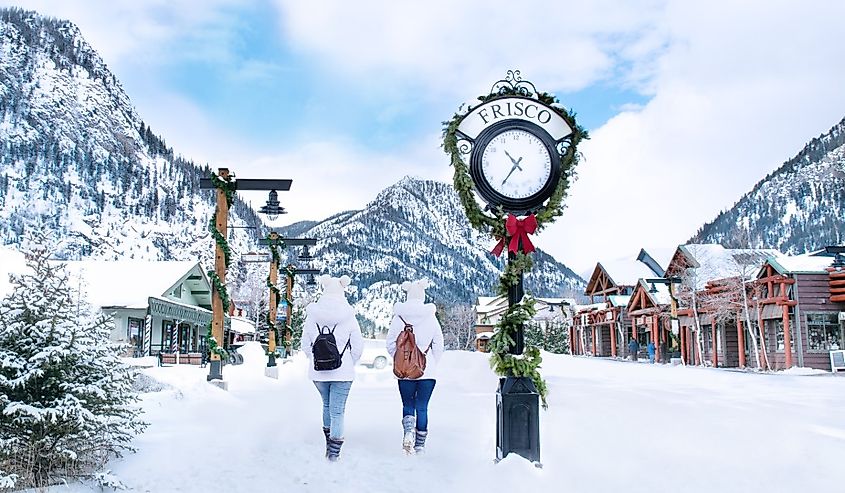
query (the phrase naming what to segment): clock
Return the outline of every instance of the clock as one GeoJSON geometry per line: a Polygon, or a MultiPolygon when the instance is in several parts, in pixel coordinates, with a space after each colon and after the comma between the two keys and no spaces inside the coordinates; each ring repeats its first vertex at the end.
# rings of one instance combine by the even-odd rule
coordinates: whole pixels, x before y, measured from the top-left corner
{"type": "Polygon", "coordinates": [[[505,211],[518,215],[523,215],[540,207],[554,192],[560,177],[559,159],[553,139],[544,129],[534,123],[523,120],[505,120],[489,127],[479,135],[474,145],[470,160],[470,172],[479,194],[493,210],[500,207],[505,211]]]}

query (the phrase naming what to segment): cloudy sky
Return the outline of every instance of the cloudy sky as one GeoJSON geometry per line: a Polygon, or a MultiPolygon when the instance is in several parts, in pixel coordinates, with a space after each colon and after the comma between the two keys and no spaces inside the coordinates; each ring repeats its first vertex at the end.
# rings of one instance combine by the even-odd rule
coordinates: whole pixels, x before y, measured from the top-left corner
{"type": "Polygon", "coordinates": [[[733,204],[759,180],[845,116],[845,69],[840,48],[845,45],[845,2],[765,0],[695,2],[647,0],[543,1],[235,0],[0,0],[0,5],[16,5],[75,22],[122,83],[144,120],[179,153],[213,167],[226,166],[243,178],[293,178],[293,188],[279,197],[290,213],[279,224],[305,219],[320,219],[340,210],[361,208],[382,189],[407,175],[450,182],[452,171],[440,147],[441,123],[514,68],[542,90],[555,94],[590,132],[564,217],[537,237],[536,243],[581,274],[599,261],[633,255],[643,246],[672,247],[687,240],[705,222],[733,204]]]}

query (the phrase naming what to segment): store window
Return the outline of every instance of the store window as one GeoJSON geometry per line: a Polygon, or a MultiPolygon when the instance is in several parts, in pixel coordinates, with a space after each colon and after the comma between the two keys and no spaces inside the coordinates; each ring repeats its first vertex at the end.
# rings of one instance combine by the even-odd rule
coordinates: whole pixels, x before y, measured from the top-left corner
{"type": "MultiPolygon", "coordinates": [[[[767,331],[771,331],[775,334],[774,343],[774,347],[770,347],[769,349],[777,352],[785,352],[784,326],[782,319],[776,319],[772,320],[767,320],[766,323],[767,331]]],[[[794,319],[790,316],[789,322],[792,345],[793,352],[796,348],[794,347],[796,339],[794,319]]]]}
{"type": "Polygon", "coordinates": [[[807,313],[807,320],[808,342],[808,350],[814,352],[826,352],[832,350],[838,350],[842,348],[842,331],[838,319],[838,313],[807,313]]]}
{"type": "Polygon", "coordinates": [[[127,326],[127,339],[133,351],[142,349],[144,320],[136,318],[129,318],[127,326]]]}

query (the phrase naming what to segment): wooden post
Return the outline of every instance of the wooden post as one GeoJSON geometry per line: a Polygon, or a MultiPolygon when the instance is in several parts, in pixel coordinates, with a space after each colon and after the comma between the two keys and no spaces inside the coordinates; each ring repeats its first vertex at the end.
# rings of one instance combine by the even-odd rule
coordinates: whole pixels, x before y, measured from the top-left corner
{"type": "Polygon", "coordinates": [[[651,340],[655,347],[655,362],[657,363],[661,362],[660,358],[659,331],[658,322],[659,324],[659,318],[657,314],[651,315],[651,330],[652,336],[651,340]]]}
{"type": "Polygon", "coordinates": [[[739,362],[739,367],[743,369],[746,365],[745,353],[744,326],[739,314],[738,313],[737,320],[737,332],[738,340],[739,362]]]}
{"type": "MultiPolygon", "coordinates": [[[[224,315],[228,307],[224,307],[219,293],[216,289],[212,289],[212,307],[213,311],[212,324],[212,336],[221,347],[224,345],[224,315]]],[[[227,237],[227,229],[228,207],[225,190],[218,188],[216,190],[216,227],[219,233],[225,238],[227,237]]],[[[225,253],[219,244],[216,244],[215,255],[215,273],[219,277],[221,284],[225,286],[226,267],[225,258],[225,253]]],[[[219,168],[218,173],[221,180],[227,180],[229,173],[228,168],[219,168]]],[[[212,366],[216,362],[219,367],[221,357],[217,354],[212,352],[211,356],[212,366]]]]}
{"type": "MultiPolygon", "coordinates": [[[[289,347],[292,339],[292,303],[293,277],[286,275],[286,318],[285,325],[287,329],[284,336],[287,348],[289,347]]],[[[291,265],[288,265],[288,270],[293,270],[295,266],[291,265]]]]}
{"type": "MultiPolygon", "coordinates": [[[[789,320],[789,306],[785,304],[782,306],[783,310],[784,349],[786,370],[792,367],[791,330],[789,320]]],[[[781,296],[786,300],[786,284],[781,282],[781,296]]]]}
{"type": "Polygon", "coordinates": [[[611,353],[612,357],[617,358],[617,340],[615,332],[616,327],[614,323],[609,325],[610,332],[611,338],[611,353]]]}
{"type": "Polygon", "coordinates": [[[574,355],[576,354],[575,349],[575,324],[573,319],[573,323],[572,325],[569,329],[570,343],[570,355],[574,355]]]}
{"type": "Polygon", "coordinates": [[[712,350],[711,359],[714,368],[718,367],[718,348],[717,341],[718,343],[717,335],[716,320],[715,316],[711,316],[711,352],[712,350]]]}
{"type": "Polygon", "coordinates": [[[681,359],[684,364],[688,364],[687,357],[686,344],[687,338],[686,333],[687,329],[686,326],[680,326],[679,331],[680,347],[681,355],[681,359]]]}
{"type": "Polygon", "coordinates": [[[592,355],[593,357],[597,356],[597,351],[596,330],[596,326],[592,325],[590,329],[591,329],[591,335],[592,355]]]}
{"type": "MultiPolygon", "coordinates": [[[[271,287],[269,302],[268,322],[271,327],[275,327],[278,300],[274,291],[271,287]]],[[[267,366],[270,367],[276,366],[275,361],[275,355],[277,343],[274,330],[268,331],[268,352],[270,353],[267,366]]],[[[278,260],[271,255],[270,269],[269,276],[269,280],[272,286],[277,286],[278,268],[278,260]]],[[[272,243],[278,242],[279,237],[277,232],[270,232],[269,237],[271,252],[273,247],[272,243]]]]}

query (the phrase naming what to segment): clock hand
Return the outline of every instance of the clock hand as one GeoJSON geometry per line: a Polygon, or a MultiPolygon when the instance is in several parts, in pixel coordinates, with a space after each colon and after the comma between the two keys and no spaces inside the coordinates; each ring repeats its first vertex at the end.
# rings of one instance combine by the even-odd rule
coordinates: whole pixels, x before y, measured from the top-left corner
{"type": "MultiPolygon", "coordinates": [[[[513,161],[513,158],[510,159],[514,162],[514,165],[508,174],[505,178],[502,183],[503,186],[507,180],[516,169],[519,168],[521,172],[523,170],[522,169],[519,165],[522,159],[520,156],[519,160],[513,161]]],[[[507,157],[510,157],[509,153],[507,157]]],[[[506,153],[507,155],[507,151],[505,151],[506,153]]]]}

